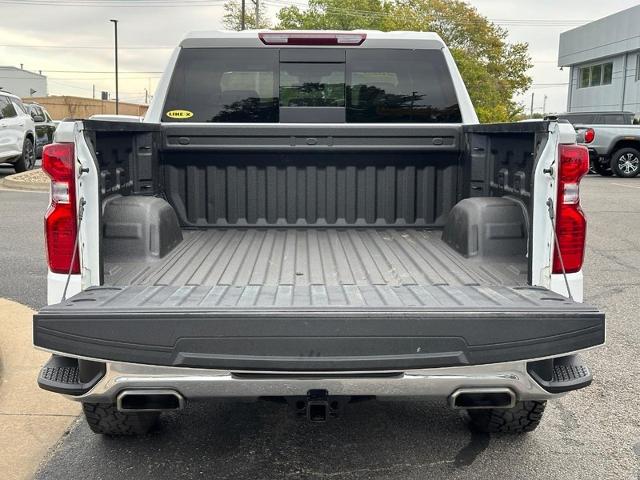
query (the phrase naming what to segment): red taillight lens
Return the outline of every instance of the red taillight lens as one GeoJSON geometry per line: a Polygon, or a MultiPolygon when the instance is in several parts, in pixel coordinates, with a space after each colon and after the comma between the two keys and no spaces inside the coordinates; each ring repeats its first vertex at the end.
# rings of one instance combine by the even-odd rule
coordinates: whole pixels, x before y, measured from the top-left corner
{"type": "Polygon", "coordinates": [[[258,34],[261,41],[267,45],[360,45],[366,40],[366,33],[332,33],[310,32],[262,32],[258,34]]]}
{"type": "Polygon", "coordinates": [[[79,256],[76,248],[77,226],[74,157],[74,145],[70,143],[59,143],[46,146],[43,151],[42,160],[43,171],[51,178],[51,203],[45,215],[45,236],[49,268],[53,273],[80,273],[80,267],[79,256]]]}
{"type": "Polygon", "coordinates": [[[555,229],[559,244],[555,247],[553,263],[553,274],[563,273],[563,263],[565,273],[574,273],[580,271],[583,265],[586,236],[586,220],[580,207],[579,186],[581,179],[589,172],[589,154],[586,147],[575,145],[561,145],[559,151],[558,204],[555,229]]]}
{"type": "Polygon", "coordinates": [[[592,143],[595,139],[595,130],[591,128],[589,128],[585,131],[584,136],[584,142],[587,143],[592,143]]]}

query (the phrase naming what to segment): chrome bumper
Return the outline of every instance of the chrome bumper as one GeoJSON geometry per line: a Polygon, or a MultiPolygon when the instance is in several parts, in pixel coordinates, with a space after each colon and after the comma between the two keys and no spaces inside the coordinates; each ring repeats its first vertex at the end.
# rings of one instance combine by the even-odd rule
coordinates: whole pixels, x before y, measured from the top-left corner
{"type": "Polygon", "coordinates": [[[525,400],[543,400],[561,396],[546,391],[528,375],[525,361],[475,366],[413,370],[402,372],[369,372],[315,373],[311,374],[297,373],[234,372],[176,367],[164,367],[123,363],[109,363],[104,377],[86,394],[69,398],[85,402],[115,402],[119,392],[132,389],[159,389],[176,391],[187,400],[218,398],[251,398],[266,396],[306,396],[310,390],[326,390],[329,395],[360,396],[375,396],[379,399],[397,399],[401,397],[429,399],[447,399],[457,390],[463,388],[507,388],[513,391],[518,401],[525,400]]]}

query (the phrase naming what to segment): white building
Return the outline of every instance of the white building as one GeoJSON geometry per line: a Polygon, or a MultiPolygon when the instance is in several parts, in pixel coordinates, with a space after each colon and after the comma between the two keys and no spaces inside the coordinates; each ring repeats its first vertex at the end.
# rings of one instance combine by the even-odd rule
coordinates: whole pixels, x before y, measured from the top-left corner
{"type": "Polygon", "coordinates": [[[44,96],[48,96],[47,77],[38,73],[11,66],[0,66],[0,90],[7,91],[20,97],[44,96]]]}
{"type": "Polygon", "coordinates": [[[628,111],[640,116],[640,5],[601,19],[561,34],[558,65],[570,69],[570,77],[567,111],[571,112],[602,111],[628,111]]]}

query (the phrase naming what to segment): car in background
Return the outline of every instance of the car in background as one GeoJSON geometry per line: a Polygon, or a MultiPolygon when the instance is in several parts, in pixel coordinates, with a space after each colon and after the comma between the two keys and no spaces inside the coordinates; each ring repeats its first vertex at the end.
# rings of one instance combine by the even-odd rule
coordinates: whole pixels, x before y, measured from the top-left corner
{"type": "Polygon", "coordinates": [[[136,123],[141,123],[145,117],[139,116],[130,115],[108,114],[95,114],[90,117],[91,120],[114,121],[118,121],[136,123]]]}
{"type": "Polygon", "coordinates": [[[36,139],[35,144],[35,148],[36,158],[41,158],[43,147],[53,142],[53,136],[57,126],[45,108],[37,104],[25,104],[27,111],[32,118],[35,124],[36,139]]]}
{"type": "Polygon", "coordinates": [[[614,111],[608,111],[606,112],[571,112],[559,114],[554,116],[557,120],[567,120],[573,125],[633,125],[635,116],[634,112],[614,111]]]}
{"type": "Polygon", "coordinates": [[[615,175],[624,178],[636,177],[640,172],[640,125],[576,125],[577,141],[588,148],[589,152],[591,167],[593,171],[603,176],[610,176],[615,175]]]}
{"type": "Polygon", "coordinates": [[[640,126],[634,124],[635,114],[631,112],[617,111],[609,111],[607,112],[573,112],[547,116],[546,120],[565,120],[573,125],[578,136],[578,142],[588,148],[590,157],[591,171],[604,176],[616,175],[625,178],[636,177],[640,172],[640,126]]]}
{"type": "Polygon", "coordinates": [[[35,123],[20,98],[5,91],[0,91],[0,163],[12,163],[17,173],[33,169],[35,165],[35,123]]]}

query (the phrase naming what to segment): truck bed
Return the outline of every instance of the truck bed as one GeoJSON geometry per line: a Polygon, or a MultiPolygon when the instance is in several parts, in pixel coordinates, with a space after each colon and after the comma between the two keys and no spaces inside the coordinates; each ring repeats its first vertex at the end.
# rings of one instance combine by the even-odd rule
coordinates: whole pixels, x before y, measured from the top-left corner
{"type": "Polygon", "coordinates": [[[104,361],[229,370],[235,372],[336,372],[397,371],[435,367],[477,365],[544,358],[589,348],[604,342],[604,315],[592,306],[580,304],[529,282],[530,253],[536,249],[531,231],[532,168],[548,133],[548,123],[469,127],[433,125],[416,127],[270,126],[133,125],[87,122],[100,168],[101,216],[99,278],[95,285],[60,303],[43,308],[34,318],[34,344],[51,351],[104,361]]]}
{"type": "Polygon", "coordinates": [[[404,369],[491,363],[549,356],[581,349],[604,341],[603,315],[592,307],[572,301],[543,288],[526,285],[526,266],[506,261],[468,260],[442,241],[440,231],[420,229],[370,228],[224,228],[183,231],[183,241],[164,258],[154,261],[105,265],[105,285],[91,288],[62,303],[47,307],[35,316],[34,339],[37,345],[86,357],[147,364],[249,371],[347,371],[404,369]]]}
{"type": "MultiPolygon", "coordinates": [[[[461,287],[522,286],[527,284],[527,265],[518,258],[512,258],[475,261],[459,254],[443,241],[441,231],[421,229],[367,228],[323,229],[229,228],[225,229],[183,230],[183,242],[163,259],[151,262],[146,261],[113,263],[105,263],[105,285],[120,286],[176,286],[184,289],[172,291],[170,302],[205,303],[212,305],[268,307],[276,305],[343,306],[371,307],[436,305],[453,301],[446,292],[460,291],[430,287],[461,287]]],[[[477,287],[472,301],[491,305],[506,300],[494,293],[477,287]]],[[[163,300],[155,294],[139,302],[157,304],[163,300]]],[[[456,292],[456,303],[465,301],[456,292]]]]}

